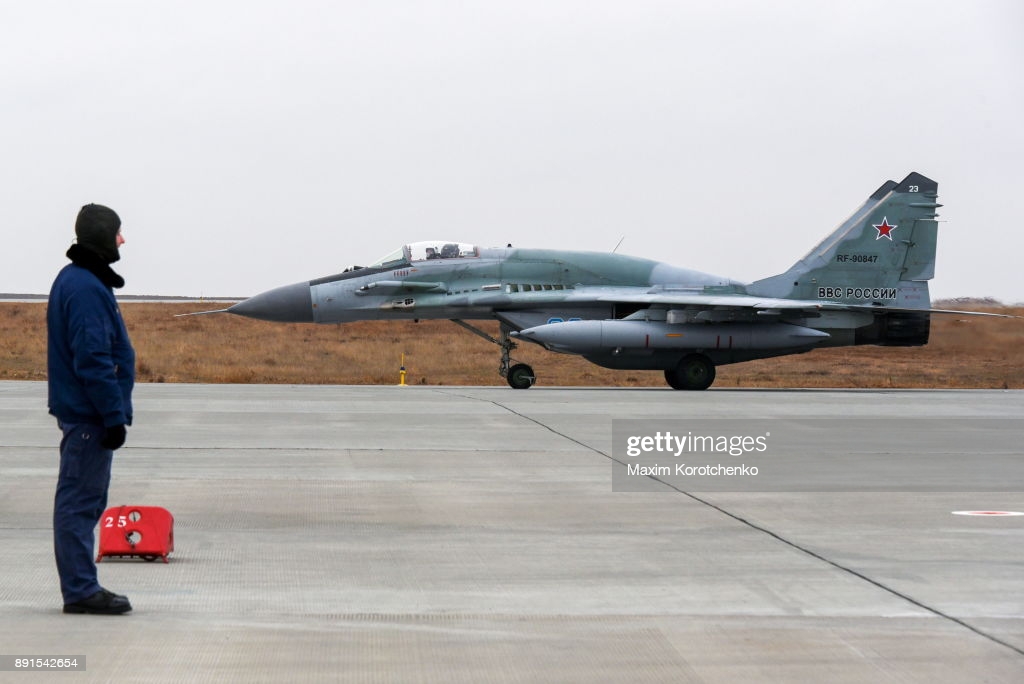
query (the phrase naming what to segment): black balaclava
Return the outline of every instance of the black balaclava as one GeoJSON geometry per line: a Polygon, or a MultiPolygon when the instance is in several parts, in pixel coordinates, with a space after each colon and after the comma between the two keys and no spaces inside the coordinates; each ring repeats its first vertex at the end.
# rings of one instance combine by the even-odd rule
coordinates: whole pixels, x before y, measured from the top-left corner
{"type": "Polygon", "coordinates": [[[101,258],[105,263],[110,264],[119,260],[120,256],[117,244],[117,237],[121,224],[119,217],[111,208],[96,204],[89,204],[82,207],[76,219],[75,230],[78,244],[101,258]]]}

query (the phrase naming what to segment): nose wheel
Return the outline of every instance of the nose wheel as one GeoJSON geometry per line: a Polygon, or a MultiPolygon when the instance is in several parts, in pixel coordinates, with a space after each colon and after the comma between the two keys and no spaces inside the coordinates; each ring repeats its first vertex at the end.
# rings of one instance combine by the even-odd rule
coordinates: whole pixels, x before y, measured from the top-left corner
{"type": "Polygon", "coordinates": [[[509,385],[514,389],[528,389],[535,383],[536,379],[532,367],[526,364],[520,363],[512,366],[507,372],[506,379],[509,385]]]}

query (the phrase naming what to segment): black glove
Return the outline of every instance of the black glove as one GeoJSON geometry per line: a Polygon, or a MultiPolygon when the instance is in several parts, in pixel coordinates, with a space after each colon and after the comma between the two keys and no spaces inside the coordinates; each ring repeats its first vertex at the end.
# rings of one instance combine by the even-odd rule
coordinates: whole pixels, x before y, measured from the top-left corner
{"type": "Polygon", "coordinates": [[[105,428],[101,441],[101,446],[107,449],[116,450],[125,444],[126,437],[126,425],[117,425],[105,428]]]}

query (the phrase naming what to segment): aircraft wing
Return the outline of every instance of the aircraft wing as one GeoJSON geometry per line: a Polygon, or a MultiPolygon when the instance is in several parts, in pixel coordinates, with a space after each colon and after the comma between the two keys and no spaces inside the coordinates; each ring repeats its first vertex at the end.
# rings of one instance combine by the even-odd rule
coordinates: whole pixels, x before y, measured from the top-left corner
{"type": "Polygon", "coordinates": [[[898,307],[879,305],[858,305],[826,300],[807,300],[761,297],[743,294],[713,294],[697,292],[675,292],[660,290],[640,293],[635,291],[603,292],[595,289],[588,294],[584,291],[576,291],[570,299],[624,303],[644,304],[669,308],[675,307],[695,309],[736,309],[768,314],[782,311],[814,313],[824,311],[848,311],[874,313],[888,312],[899,313],[920,313],[1020,318],[1009,314],[942,309],[898,307]]]}
{"type": "Polygon", "coordinates": [[[611,293],[597,296],[598,301],[687,307],[706,308],[717,308],[728,307],[759,310],[786,309],[796,309],[821,310],[825,304],[843,305],[833,302],[780,299],[737,294],[733,295],[722,295],[693,293],[679,294],[661,292],[653,293],[624,295],[611,293]]]}

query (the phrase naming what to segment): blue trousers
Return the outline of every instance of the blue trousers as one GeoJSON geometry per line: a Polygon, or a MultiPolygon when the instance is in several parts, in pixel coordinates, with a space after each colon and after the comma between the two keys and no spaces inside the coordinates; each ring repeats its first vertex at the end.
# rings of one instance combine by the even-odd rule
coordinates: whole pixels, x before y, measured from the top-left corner
{"type": "Polygon", "coordinates": [[[90,596],[100,590],[94,557],[94,530],[106,506],[112,466],[113,452],[102,447],[100,443],[104,430],[102,425],[89,423],[71,424],[58,423],[63,432],[60,448],[60,468],[54,504],[53,524],[55,556],[64,603],[74,603],[90,596]]]}

